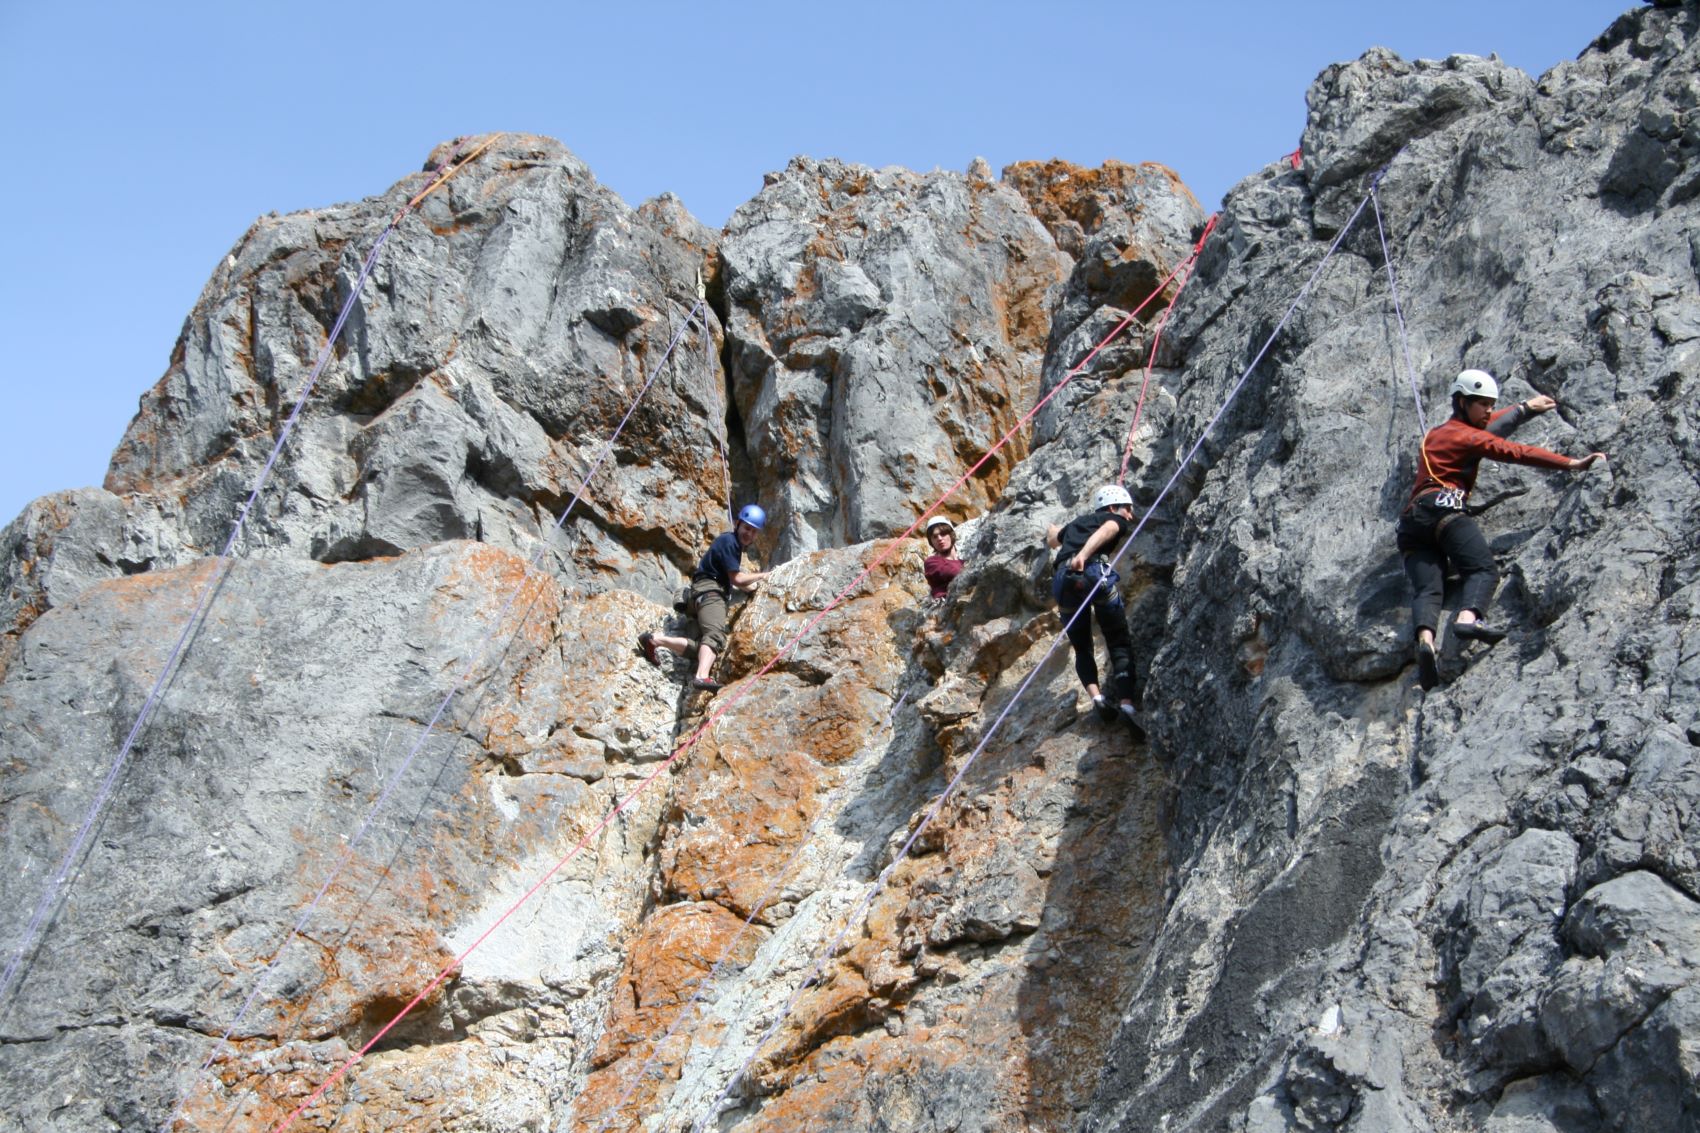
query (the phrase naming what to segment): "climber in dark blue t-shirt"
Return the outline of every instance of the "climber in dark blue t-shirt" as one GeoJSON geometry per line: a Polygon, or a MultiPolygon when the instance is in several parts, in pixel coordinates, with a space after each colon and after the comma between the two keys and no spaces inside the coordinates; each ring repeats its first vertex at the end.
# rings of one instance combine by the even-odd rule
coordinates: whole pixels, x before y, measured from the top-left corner
{"type": "Polygon", "coordinates": [[[1107,485],[1094,494],[1094,511],[1078,517],[1066,525],[1050,525],[1046,538],[1047,546],[1059,551],[1054,560],[1052,594],[1065,621],[1073,650],[1077,675],[1088,692],[1101,719],[1108,723],[1123,718],[1137,739],[1145,734],[1135,706],[1132,646],[1126,611],[1118,586],[1120,578],[1107,561],[1132,530],[1133,505],[1129,493],[1118,485],[1107,485]],[[1108,647],[1114,676],[1113,692],[1120,704],[1112,703],[1101,690],[1091,631],[1094,615],[1108,647]]]}
{"type": "Polygon", "coordinates": [[[683,657],[694,650],[697,655],[696,671],[691,683],[693,688],[713,692],[724,686],[710,677],[713,663],[727,645],[728,599],[732,589],[751,591],[771,572],[747,572],[742,569],[742,557],[746,548],[755,541],[767,519],[763,508],[752,504],[741,509],[733,530],[719,535],[700,559],[692,577],[689,607],[697,622],[700,640],[649,632],[638,635],[641,651],[651,664],[660,665],[658,650],[664,648],[683,657]]]}

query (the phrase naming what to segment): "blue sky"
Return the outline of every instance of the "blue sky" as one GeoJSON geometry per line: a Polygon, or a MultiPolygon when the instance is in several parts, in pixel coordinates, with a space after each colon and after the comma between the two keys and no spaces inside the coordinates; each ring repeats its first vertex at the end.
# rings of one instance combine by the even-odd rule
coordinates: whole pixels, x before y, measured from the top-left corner
{"type": "Polygon", "coordinates": [[[505,129],[557,136],[631,204],[670,189],[703,221],[717,225],[795,153],[919,169],[962,169],[982,155],[996,168],[1020,159],[1161,161],[1175,168],[1208,208],[1237,180],[1294,148],[1304,122],[1304,92],[1319,69],[1380,44],[1408,58],[1494,53],[1534,75],[1581,52],[1632,0],[1428,0],[1416,4],[1331,0],[1217,0],[1213,4],[869,0],[833,5],[794,3],[456,4],[242,0],[219,3],[0,3],[0,116],[8,142],[0,205],[7,227],[1,289],[0,526],[39,494],[98,483],[142,392],[161,377],[181,323],[212,269],[255,217],[374,195],[419,166],[436,142],[461,134],[505,129]]]}

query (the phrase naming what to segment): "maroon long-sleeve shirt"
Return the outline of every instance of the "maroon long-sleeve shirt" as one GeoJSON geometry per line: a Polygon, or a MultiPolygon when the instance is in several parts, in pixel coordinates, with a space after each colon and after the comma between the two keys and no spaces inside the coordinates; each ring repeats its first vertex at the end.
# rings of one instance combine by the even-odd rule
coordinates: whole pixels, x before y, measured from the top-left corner
{"type": "Polygon", "coordinates": [[[1466,496],[1474,486],[1481,459],[1563,470],[1570,468],[1571,458],[1548,450],[1507,440],[1489,430],[1507,414],[1520,413],[1521,405],[1495,411],[1486,428],[1478,428],[1457,417],[1451,418],[1427,433],[1421,442],[1416,481],[1410,496],[1410,504],[1429,492],[1459,488],[1466,496]]]}
{"type": "Polygon", "coordinates": [[[945,598],[949,584],[961,571],[964,565],[963,561],[938,554],[934,554],[925,558],[923,566],[925,578],[929,584],[931,598],[945,598]]]}

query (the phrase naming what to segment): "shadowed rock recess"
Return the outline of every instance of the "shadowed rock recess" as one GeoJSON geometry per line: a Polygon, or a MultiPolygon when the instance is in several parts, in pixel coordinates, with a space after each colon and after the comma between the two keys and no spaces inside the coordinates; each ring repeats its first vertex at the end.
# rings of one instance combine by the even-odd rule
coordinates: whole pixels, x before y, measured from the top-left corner
{"type": "MultiPolygon", "coordinates": [[[[1299,169],[1282,159],[1237,185],[1161,340],[1128,481],[1149,518],[1123,567],[1151,740],[1137,745],[1087,712],[1044,589],[1043,526],[1069,518],[1118,468],[1160,301],[947,503],[970,563],[943,608],[924,604],[919,544],[879,558],[897,535],[1187,255],[1206,214],[1161,165],[1033,163],[923,174],[798,157],[716,232],[667,196],[630,209],[556,141],[505,134],[404,221],[387,246],[210,607],[0,1014],[0,1132],[273,1128],[584,839],[587,843],[292,1126],[310,1131],[1274,1131],[1593,1133],[1700,1129],[1700,53],[1700,9],[1663,3],[1630,11],[1580,56],[1537,79],[1481,57],[1409,63],[1381,49],[1325,71],[1311,88],[1299,169]],[[1366,211],[1182,476],[1178,466],[1385,165],[1379,191],[1424,408],[1433,421],[1458,368],[1493,370],[1510,398],[1558,398],[1518,439],[1611,462],[1580,477],[1488,465],[1480,494],[1527,489],[1486,516],[1512,638],[1493,648],[1445,642],[1440,690],[1417,691],[1392,525],[1412,476],[1417,425],[1374,218],[1366,211]],[[727,514],[727,503],[766,502],[773,578],[737,608],[722,674],[745,694],[604,828],[597,824],[708,717],[674,663],[652,670],[633,649],[727,514]],[[569,520],[552,526],[645,378],[657,379],[569,520]],[[844,600],[765,676],[747,679],[843,591],[844,600]],[[964,767],[962,782],[899,864],[898,852],[964,767]]],[[[375,199],[257,222],[217,268],[117,451],[105,486],[41,498],[0,534],[0,945],[10,957],[173,645],[373,240],[451,150],[375,199]]]]}

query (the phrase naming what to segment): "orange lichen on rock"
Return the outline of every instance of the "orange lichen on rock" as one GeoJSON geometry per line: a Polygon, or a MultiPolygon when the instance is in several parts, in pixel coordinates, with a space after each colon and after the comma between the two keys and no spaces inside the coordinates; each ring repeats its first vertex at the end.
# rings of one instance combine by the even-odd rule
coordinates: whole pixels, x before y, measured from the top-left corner
{"type": "Polygon", "coordinates": [[[629,962],[614,991],[605,1030],[591,1060],[592,1068],[575,1108],[581,1121],[607,1116],[609,1129],[637,1128],[640,1116],[652,1112],[672,1087],[681,1061],[692,1044],[714,1041],[718,1028],[701,1017],[680,1019],[718,964],[722,973],[735,972],[753,959],[767,933],[714,903],[688,902],[661,907],[646,920],[629,946],[629,962]],[[680,1024],[672,1036],[662,1041],[676,1022],[680,1024]]]}
{"type": "Polygon", "coordinates": [[[775,747],[753,750],[704,738],[674,783],[674,800],[688,799],[688,814],[678,801],[667,821],[670,833],[659,855],[664,892],[681,900],[718,902],[743,917],[757,912],[757,905],[780,869],[809,832],[820,803],[821,769],[807,753],[775,747]]]}
{"type": "Polygon", "coordinates": [[[1174,170],[1156,161],[1131,164],[1111,159],[1098,168],[1080,166],[1057,158],[1047,161],[1020,161],[1004,167],[1001,179],[1023,196],[1036,216],[1063,249],[1078,257],[1081,239],[1096,233],[1106,220],[1109,208],[1124,207],[1120,202],[1137,201],[1143,186],[1160,179],[1167,191],[1182,196],[1196,207],[1196,199],[1174,170]]]}
{"type": "Polygon", "coordinates": [[[764,1104],[743,1129],[821,1130],[865,1127],[872,1119],[866,1081],[881,1081],[882,1121],[910,1106],[925,1111],[925,1081],[984,1081],[980,1109],[994,1128],[1064,1129],[1090,1092],[1142,957],[1160,924],[1167,869],[1160,826],[1161,781],[1138,761],[1089,758],[1093,747],[1079,736],[1059,735],[1032,748],[1024,743],[989,748],[961,795],[949,801],[912,856],[895,871],[846,948],[754,1062],[754,1087],[764,1104]],[[1036,814],[1061,807],[1077,811],[1082,819],[1044,836],[1033,825],[1036,814]]]}

